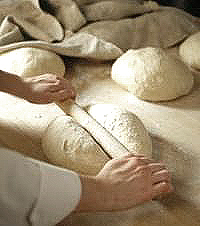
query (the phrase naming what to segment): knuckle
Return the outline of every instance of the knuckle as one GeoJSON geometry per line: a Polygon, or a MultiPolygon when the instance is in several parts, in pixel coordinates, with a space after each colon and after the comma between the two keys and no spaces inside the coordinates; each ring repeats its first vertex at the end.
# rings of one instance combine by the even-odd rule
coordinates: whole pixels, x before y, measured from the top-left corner
{"type": "Polygon", "coordinates": [[[142,165],[137,167],[138,172],[139,172],[146,175],[147,173],[148,175],[151,171],[150,167],[147,165],[142,165]]]}
{"type": "Polygon", "coordinates": [[[136,166],[140,166],[142,163],[142,162],[141,158],[137,157],[134,159],[134,162],[136,166]]]}
{"type": "Polygon", "coordinates": [[[163,170],[162,172],[163,176],[167,179],[170,179],[170,174],[167,170],[163,170]]]}
{"type": "Polygon", "coordinates": [[[161,187],[161,191],[164,192],[168,192],[170,188],[169,183],[168,183],[164,181],[163,183],[162,181],[161,187]]]}

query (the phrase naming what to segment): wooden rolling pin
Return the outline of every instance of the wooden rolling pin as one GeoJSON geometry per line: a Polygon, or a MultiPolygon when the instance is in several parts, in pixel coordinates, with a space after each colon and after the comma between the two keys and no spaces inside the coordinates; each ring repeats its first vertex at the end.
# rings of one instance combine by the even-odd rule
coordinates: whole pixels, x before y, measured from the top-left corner
{"type": "Polygon", "coordinates": [[[111,158],[117,158],[130,153],[126,147],[122,144],[108,131],[99,123],[87,112],[81,107],[78,104],[71,100],[66,100],[68,101],[56,103],[66,114],[71,116],[72,117],[90,133],[96,141],[111,158]]]}

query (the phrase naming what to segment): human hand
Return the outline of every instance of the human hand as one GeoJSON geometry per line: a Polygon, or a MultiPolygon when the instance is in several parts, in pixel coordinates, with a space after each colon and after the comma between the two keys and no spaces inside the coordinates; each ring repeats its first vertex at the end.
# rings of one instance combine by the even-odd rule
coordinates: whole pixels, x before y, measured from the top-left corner
{"type": "Polygon", "coordinates": [[[109,161],[95,178],[85,176],[81,176],[81,180],[83,185],[83,189],[82,196],[80,203],[76,210],[77,211],[111,211],[127,209],[151,200],[159,196],[172,192],[173,188],[170,181],[170,176],[168,171],[164,165],[140,156],[133,156],[129,155],[122,158],[109,161]]]}
{"type": "Polygon", "coordinates": [[[69,80],[67,80],[62,77],[57,76],[52,74],[45,74],[39,76],[24,78],[25,87],[25,91],[24,98],[30,102],[38,104],[45,104],[58,101],[63,101],[69,99],[74,99],[76,95],[74,90],[69,80]]]}

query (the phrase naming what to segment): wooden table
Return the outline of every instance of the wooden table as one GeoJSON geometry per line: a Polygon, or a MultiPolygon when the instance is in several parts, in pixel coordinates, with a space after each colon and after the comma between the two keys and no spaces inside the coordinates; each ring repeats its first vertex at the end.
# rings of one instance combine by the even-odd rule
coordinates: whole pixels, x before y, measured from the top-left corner
{"type": "MultiPolygon", "coordinates": [[[[169,169],[172,173],[177,194],[164,201],[154,201],[128,211],[112,213],[83,214],[73,215],[69,216],[67,225],[78,226],[98,226],[102,225],[109,226],[148,226],[179,226],[200,225],[200,216],[199,212],[200,202],[200,119],[200,73],[195,73],[195,85],[192,91],[189,95],[179,98],[173,101],[157,103],[143,101],[138,99],[111,80],[109,76],[110,67],[106,65],[91,66],[86,64],[82,63],[78,66],[78,70],[83,69],[76,79],[85,78],[85,84],[79,91],[79,95],[76,100],[83,107],[91,104],[100,103],[110,103],[117,104],[135,113],[143,122],[152,137],[153,145],[153,156],[155,159],[162,160],[168,165],[169,169]],[[92,72],[88,73],[87,69],[92,72]],[[94,69],[98,66],[98,70],[94,69]]],[[[1,145],[8,146],[34,158],[46,161],[47,160],[41,149],[41,137],[50,122],[56,117],[64,114],[55,104],[43,105],[32,104],[4,93],[0,93],[0,137],[1,145]]],[[[73,71],[76,75],[76,65],[73,71]]]]}

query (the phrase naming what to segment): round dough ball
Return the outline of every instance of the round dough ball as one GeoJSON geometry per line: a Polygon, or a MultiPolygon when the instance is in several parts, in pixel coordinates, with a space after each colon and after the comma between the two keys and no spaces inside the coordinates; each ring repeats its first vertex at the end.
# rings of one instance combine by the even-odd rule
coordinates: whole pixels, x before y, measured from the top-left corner
{"type": "Polygon", "coordinates": [[[93,117],[117,139],[132,153],[145,155],[147,157],[152,158],[152,142],[150,137],[144,125],[140,119],[136,115],[131,112],[112,104],[98,104],[88,107],[88,113],[93,117]]]}
{"type": "Polygon", "coordinates": [[[60,56],[53,52],[46,50],[37,48],[27,47],[23,47],[25,48],[20,48],[7,52],[0,54],[0,69],[6,71],[10,73],[16,74],[23,77],[27,77],[40,75],[48,73],[56,74],[62,76],[64,76],[65,72],[65,66],[64,62],[60,56]]]}
{"type": "Polygon", "coordinates": [[[182,61],[175,57],[171,55],[166,53],[162,48],[156,48],[148,47],[143,49],[133,50],[134,49],[129,50],[116,60],[112,66],[112,79],[139,98],[146,100],[153,101],[165,101],[170,100],[189,93],[193,86],[193,77],[192,73],[186,65],[182,61]]]}
{"type": "Polygon", "coordinates": [[[198,32],[190,36],[180,45],[179,49],[179,53],[183,61],[190,66],[195,69],[196,69],[200,70],[200,32],[198,32]]]}
{"type": "Polygon", "coordinates": [[[82,174],[95,175],[98,173],[109,159],[109,158],[86,130],[69,116],[66,115],[58,117],[50,123],[44,134],[42,138],[42,144],[43,150],[47,157],[50,163],[70,169],[82,174]]]}

